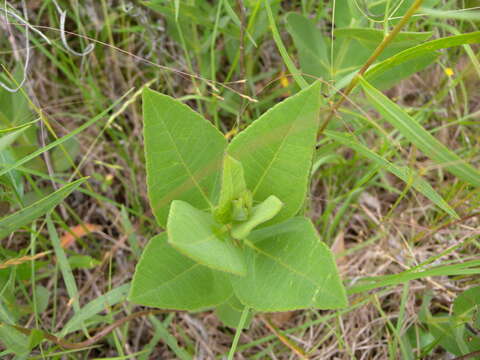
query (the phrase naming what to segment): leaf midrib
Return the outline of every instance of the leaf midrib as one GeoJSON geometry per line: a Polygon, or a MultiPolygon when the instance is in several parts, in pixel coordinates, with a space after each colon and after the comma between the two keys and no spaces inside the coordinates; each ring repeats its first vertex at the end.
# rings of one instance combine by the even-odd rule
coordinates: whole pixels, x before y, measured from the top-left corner
{"type": "Polygon", "coordinates": [[[198,189],[208,205],[212,208],[213,206],[209,198],[204,191],[204,190],[197,181],[198,180],[194,177],[182,155],[171,133],[169,128],[166,124],[162,117],[158,112],[157,107],[153,106],[153,102],[149,99],[150,105],[153,109],[157,118],[161,119],[165,129],[165,131],[168,135],[170,140],[177,155],[190,178],[194,184],[198,189]]]}
{"type": "MultiPolygon", "coordinates": [[[[297,120],[302,113],[302,112],[303,111],[299,110],[295,118],[295,121],[292,121],[286,133],[283,137],[277,149],[271,159],[271,160],[263,172],[253,191],[252,192],[253,196],[255,196],[258,189],[263,182],[265,178],[269,172],[271,168],[276,161],[281,150],[295,125],[297,120]]],[[[303,108],[307,102],[307,100],[310,100],[311,96],[310,94],[304,101],[304,102],[300,108],[300,109],[304,109],[303,108]]]]}

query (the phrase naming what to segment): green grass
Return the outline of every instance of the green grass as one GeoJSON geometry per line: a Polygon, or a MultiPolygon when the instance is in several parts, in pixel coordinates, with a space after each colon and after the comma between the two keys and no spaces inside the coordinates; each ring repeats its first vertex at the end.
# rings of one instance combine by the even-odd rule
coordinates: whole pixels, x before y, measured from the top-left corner
{"type": "MultiPolygon", "coordinates": [[[[67,349],[35,332],[27,335],[13,329],[11,325],[42,331],[72,343],[85,341],[117,320],[142,310],[126,301],[129,283],[142,249],[158,231],[146,195],[140,92],[146,86],[183,100],[225,133],[246,127],[263,112],[321,75],[326,106],[321,113],[322,120],[328,116],[330,106],[341,99],[338,89],[345,87],[375,48],[356,39],[332,35],[331,27],[391,30],[412,1],[345,2],[236,0],[208,1],[126,1],[102,2],[58,1],[67,14],[65,39],[77,53],[94,43],[94,51],[82,58],[68,51],[62,43],[59,12],[51,1],[28,1],[29,22],[51,40],[51,44],[34,32],[29,33],[33,56],[26,86],[14,95],[0,90],[0,222],[75,180],[86,176],[90,178],[51,212],[6,233],[0,244],[0,354],[1,358],[72,359],[227,358],[234,339],[239,341],[235,351],[248,359],[290,358],[293,350],[269,330],[258,316],[242,334],[221,325],[213,312],[150,314],[122,323],[99,341],[78,349],[67,349]],[[308,17],[324,43],[320,66],[315,61],[318,57],[300,46],[292,31],[291,12],[308,17]],[[71,247],[61,248],[60,239],[68,230],[80,224],[97,224],[103,230],[77,238],[71,247]],[[74,255],[86,255],[98,261],[98,265],[74,267],[74,255]],[[245,18],[240,17],[239,4],[245,5],[245,18]]],[[[338,311],[303,310],[276,324],[281,332],[312,358],[437,359],[456,349],[435,331],[442,329],[458,348],[457,357],[475,348],[458,334],[459,323],[442,326],[458,295],[479,283],[479,138],[479,9],[455,11],[477,5],[474,1],[424,1],[423,6],[402,31],[433,33],[427,41],[404,44],[397,41],[364,75],[365,80],[337,110],[319,142],[313,165],[310,197],[303,210],[313,220],[324,241],[336,249],[337,261],[349,294],[349,307],[338,311]]],[[[12,36],[0,37],[1,82],[20,82],[25,29],[10,17],[12,36]]],[[[20,2],[10,2],[18,12],[23,17],[20,2]]],[[[471,327],[478,326],[473,316],[466,320],[471,327]]],[[[269,315],[274,323],[279,315],[269,315]]]]}

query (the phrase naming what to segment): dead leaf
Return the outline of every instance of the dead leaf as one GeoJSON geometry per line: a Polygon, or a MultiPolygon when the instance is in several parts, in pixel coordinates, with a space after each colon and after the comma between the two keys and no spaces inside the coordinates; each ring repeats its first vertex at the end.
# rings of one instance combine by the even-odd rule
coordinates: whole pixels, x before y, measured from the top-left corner
{"type": "Polygon", "coordinates": [[[84,223],[73,227],[68,230],[64,234],[61,238],[61,244],[62,248],[68,248],[74,243],[77,238],[80,238],[93,232],[98,232],[102,230],[102,226],[88,223],[84,223]]]}

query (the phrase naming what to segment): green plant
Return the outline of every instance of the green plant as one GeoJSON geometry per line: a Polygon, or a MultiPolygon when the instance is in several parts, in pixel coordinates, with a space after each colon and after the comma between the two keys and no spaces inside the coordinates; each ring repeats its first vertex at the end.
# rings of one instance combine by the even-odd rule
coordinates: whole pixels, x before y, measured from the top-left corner
{"type": "Polygon", "coordinates": [[[129,299],[135,303],[154,307],[194,311],[220,306],[219,316],[229,325],[233,325],[232,312],[239,314],[244,307],[259,311],[284,311],[305,308],[336,309],[347,305],[346,295],[332,254],[327,246],[322,242],[310,220],[299,214],[305,202],[317,130],[319,109],[321,104],[319,82],[314,84],[270,109],[228,144],[224,136],[206,120],[187,106],[170,97],[148,90],[143,93],[145,149],[150,203],[158,223],[167,231],[150,240],[137,266],[129,299]]]}

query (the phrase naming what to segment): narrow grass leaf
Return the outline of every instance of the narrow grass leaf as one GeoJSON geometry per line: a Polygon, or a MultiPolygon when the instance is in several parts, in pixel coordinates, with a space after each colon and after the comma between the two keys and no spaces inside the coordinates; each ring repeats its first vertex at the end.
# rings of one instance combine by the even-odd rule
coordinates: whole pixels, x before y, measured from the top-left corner
{"type": "Polygon", "coordinates": [[[273,38],[283,60],[289,71],[300,88],[305,88],[309,85],[302,76],[301,71],[297,69],[290,56],[283,42],[277,27],[275,18],[273,14],[269,0],[265,0],[264,2],[267,13],[269,23],[273,38]]]}
{"type": "Polygon", "coordinates": [[[168,330],[164,324],[154,316],[150,316],[149,319],[152,323],[152,324],[155,329],[155,334],[158,338],[163,340],[168,347],[174,352],[178,359],[185,360],[192,360],[193,358],[189,353],[178,345],[177,338],[172,334],[170,334],[168,330]]]}
{"type": "Polygon", "coordinates": [[[362,293],[385,286],[391,286],[401,284],[413,280],[436,276],[476,275],[480,273],[480,261],[476,260],[452,265],[445,265],[422,270],[416,268],[392,275],[380,276],[359,281],[359,285],[353,286],[347,290],[348,294],[353,294],[362,293]]]}
{"type": "Polygon", "coordinates": [[[47,216],[47,227],[50,239],[52,243],[57,261],[66,287],[69,298],[69,303],[73,305],[73,308],[76,314],[80,311],[79,298],[79,294],[69,261],[64,250],[61,246],[60,239],[57,232],[53,222],[49,216],[47,216]]]}
{"type": "Polygon", "coordinates": [[[1,152],[9,147],[22,133],[30,127],[30,125],[22,127],[21,127],[17,130],[8,133],[0,138],[0,152],[1,152]]]}
{"type": "Polygon", "coordinates": [[[338,142],[351,148],[367,158],[371,160],[403,181],[408,185],[413,186],[418,191],[451,216],[457,219],[459,218],[458,214],[455,211],[435,190],[432,186],[418,175],[414,170],[407,167],[400,167],[390,162],[357,141],[355,139],[352,135],[327,130],[323,133],[328,137],[338,142]]]}
{"type": "Polygon", "coordinates": [[[213,307],[223,303],[231,296],[232,290],[226,274],[214,270],[195,262],[184,256],[168,244],[166,232],[152,238],[145,249],[137,266],[132,282],[131,291],[128,298],[132,303],[166,309],[170,309],[194,311],[213,307]]]}
{"type": "Polygon", "coordinates": [[[389,71],[393,68],[414,59],[427,56],[431,56],[436,50],[468,44],[476,43],[480,42],[480,32],[473,32],[465,34],[447,37],[430,41],[413,47],[398,53],[374,65],[365,73],[364,78],[371,82],[372,81],[382,74],[389,71]]]}
{"type": "Polygon", "coordinates": [[[130,288],[130,283],[126,283],[113,289],[91,301],[82,307],[80,311],[77,313],[65,324],[60,333],[61,338],[80,329],[83,323],[99,313],[106,310],[106,309],[119,303],[125,300],[130,288]]]}
{"type": "Polygon", "coordinates": [[[70,132],[66,135],[52,142],[28,155],[14,163],[6,166],[0,171],[0,176],[1,176],[18,167],[24,164],[47,151],[61,144],[77,135],[109,114],[113,108],[121,102],[130,92],[129,90],[126,94],[121,97],[102,112],[91,119],[70,132]]]}
{"type": "Polygon", "coordinates": [[[20,228],[30,223],[39,217],[47,213],[60,203],[65,198],[82,184],[87,178],[83,178],[66,185],[53,193],[29,206],[22,209],[4,218],[0,219],[0,239],[4,238],[20,228]]]}
{"type": "Polygon", "coordinates": [[[429,157],[450,172],[455,175],[460,179],[474,186],[480,186],[480,172],[462,159],[455,153],[450,150],[428,132],[415,120],[402,109],[362,78],[361,83],[362,87],[371,103],[380,114],[389,122],[408,140],[416,146],[429,157]]]}

